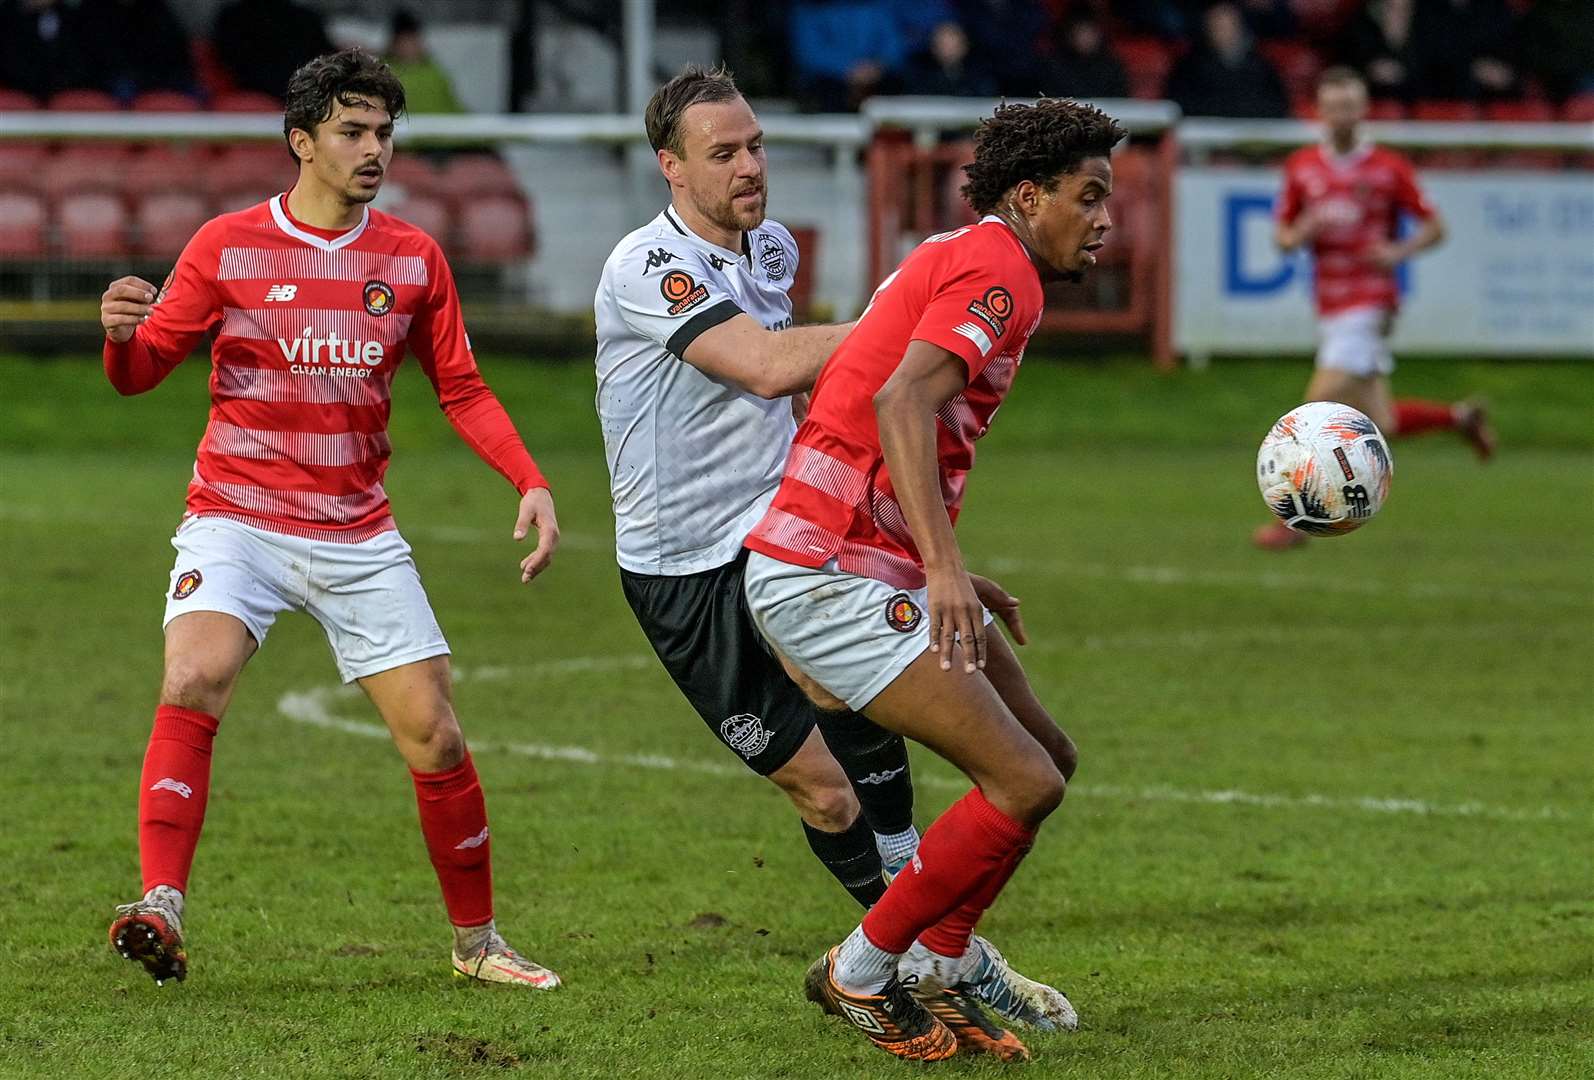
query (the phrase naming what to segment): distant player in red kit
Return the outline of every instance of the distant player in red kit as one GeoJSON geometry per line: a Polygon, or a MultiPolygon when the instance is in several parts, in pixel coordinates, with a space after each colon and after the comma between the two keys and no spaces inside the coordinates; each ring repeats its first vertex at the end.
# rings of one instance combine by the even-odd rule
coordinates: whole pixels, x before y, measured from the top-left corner
{"type": "MultiPolygon", "coordinates": [[[[1491,456],[1496,441],[1483,406],[1475,402],[1446,403],[1393,397],[1389,382],[1395,365],[1387,341],[1399,303],[1394,270],[1409,258],[1439,244],[1444,238],[1443,222],[1418,185],[1412,164],[1397,152],[1364,141],[1359,128],[1367,113],[1367,89],[1357,72],[1343,67],[1326,70],[1319,81],[1317,102],[1327,141],[1300,149],[1286,159],[1284,185],[1278,207],[1277,244],[1286,252],[1309,245],[1314,257],[1320,340],[1314,375],[1306,391],[1306,401],[1339,401],[1362,410],[1392,439],[1440,429],[1454,430],[1469,442],[1482,460],[1491,456]],[[1420,222],[1411,236],[1397,240],[1399,218],[1404,212],[1420,222]]],[[[1305,543],[1308,537],[1277,522],[1259,528],[1253,538],[1260,547],[1277,550],[1305,543]]]]}
{"type": "MultiPolygon", "coordinates": [[[[979,127],[964,193],[980,222],[924,241],[878,288],[869,306],[822,370],[773,503],[749,537],[745,589],[754,622],[821,708],[852,708],[882,727],[922,742],[970,776],[976,786],[929,827],[914,857],[849,936],[811,966],[806,984],[807,997],[860,1028],[872,1042],[898,1057],[935,1061],[962,1050],[1022,1061],[1029,1053],[1013,1034],[994,1025],[967,990],[970,936],[1060,802],[1078,759],[1075,747],[1039,701],[1012,649],[990,623],[953,533],[976,448],[1008,393],[1044,307],[1043,283],[1077,276],[1094,263],[1111,223],[1106,204],[1114,181],[1109,155],[1125,131],[1095,108],[1068,101],[1002,106],[979,127]]],[[[1022,644],[1015,602],[997,611],[1022,644]]]]}
{"type": "Polygon", "coordinates": [[[208,794],[212,741],[241,672],[282,610],[306,610],[323,625],[344,682],[358,682],[388,726],[414,778],[421,828],[454,929],[453,968],[464,977],[541,989],[558,987],[557,975],[510,950],[494,925],[489,831],[482,790],[451,705],[449,652],[381,484],[389,458],[389,390],[406,348],[416,355],[454,429],[521,494],[514,538],[537,531],[537,549],[520,564],[523,583],[547,567],[559,540],[554,503],[543,478],[506,413],[476,369],[450,269],[436,243],[419,229],[369,208],[391,159],[393,123],[404,107],[403,86],[385,65],[355,49],[307,62],[287,87],[284,132],[301,171],[293,190],[254,207],[215,218],[195,233],[162,290],[132,276],[113,282],[102,298],[105,371],[121,394],[138,394],[157,386],[207,333],[212,339],[211,411],[187,493],[165,613],[165,674],[139,786],[139,843],[144,896],[119,908],[109,938],[123,956],[140,961],[157,982],[186,976],[183,906],[208,794]]]}

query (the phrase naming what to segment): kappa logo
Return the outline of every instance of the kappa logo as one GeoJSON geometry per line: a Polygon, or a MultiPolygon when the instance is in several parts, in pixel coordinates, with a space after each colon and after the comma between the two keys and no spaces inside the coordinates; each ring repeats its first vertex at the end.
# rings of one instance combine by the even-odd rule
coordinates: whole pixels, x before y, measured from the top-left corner
{"type": "Polygon", "coordinates": [[[854,1025],[866,1032],[876,1035],[886,1035],[886,1030],[877,1017],[870,1010],[843,999],[836,1002],[838,1007],[854,1025]]]}
{"type": "Polygon", "coordinates": [[[661,267],[669,262],[679,259],[674,253],[662,248],[655,248],[647,254],[644,272],[661,267]]]}
{"type": "Polygon", "coordinates": [[[384,316],[393,309],[396,297],[391,285],[379,280],[372,280],[365,283],[362,292],[362,297],[365,309],[372,316],[384,316]]]}
{"type": "Polygon", "coordinates": [[[274,284],[269,287],[263,302],[288,302],[295,299],[298,286],[294,284],[274,284]]]}
{"type": "Polygon", "coordinates": [[[479,833],[462,841],[455,846],[454,850],[468,850],[478,848],[487,843],[489,839],[489,828],[485,826],[479,833]]]}
{"type": "Polygon", "coordinates": [[[1013,314],[1014,302],[1011,294],[1004,286],[993,286],[986,291],[981,298],[971,301],[967,310],[987,324],[994,332],[995,336],[1000,337],[1004,331],[1006,321],[1013,314]]]}
{"type": "Polygon", "coordinates": [[[691,275],[681,270],[671,270],[661,280],[660,293],[670,304],[668,311],[671,316],[679,315],[703,302],[708,296],[707,286],[697,283],[691,275]]]}
{"type": "Polygon", "coordinates": [[[728,745],[745,758],[750,760],[763,752],[768,747],[773,735],[764,725],[760,718],[750,713],[733,715],[722,722],[719,729],[721,736],[728,745]]]}
{"type": "Polygon", "coordinates": [[[787,255],[783,245],[774,237],[766,234],[759,237],[759,256],[760,262],[771,280],[780,280],[785,278],[788,272],[787,255]]]}
{"type": "Polygon", "coordinates": [[[722,271],[727,264],[727,261],[716,254],[710,253],[709,258],[712,268],[716,271],[722,271]]]}
{"type": "Polygon", "coordinates": [[[885,618],[891,629],[903,633],[913,632],[921,623],[923,618],[923,611],[906,592],[898,592],[888,600],[885,611],[885,618]]]}
{"type": "Polygon", "coordinates": [[[193,594],[203,582],[202,574],[196,568],[182,573],[178,578],[173,589],[172,598],[176,600],[184,600],[193,594]]]}
{"type": "Polygon", "coordinates": [[[165,777],[155,783],[150,787],[149,791],[165,790],[173,792],[186,800],[191,798],[193,793],[190,786],[172,777],[165,777]]]}

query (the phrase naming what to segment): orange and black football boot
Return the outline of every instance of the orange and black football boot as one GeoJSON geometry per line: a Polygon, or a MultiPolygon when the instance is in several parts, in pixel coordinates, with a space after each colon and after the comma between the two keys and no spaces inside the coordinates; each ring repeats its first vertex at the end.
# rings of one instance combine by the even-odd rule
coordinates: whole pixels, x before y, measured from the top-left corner
{"type": "Polygon", "coordinates": [[[934,1018],[942,1022],[955,1036],[960,1052],[989,1054],[1009,1063],[1020,1063],[1030,1060],[1029,1050],[1012,1032],[1000,1027],[988,1017],[977,1002],[960,991],[925,986],[926,993],[914,995],[934,1018]]]}
{"type": "Polygon", "coordinates": [[[945,1024],[936,1018],[893,977],[878,994],[855,994],[838,987],[832,974],[838,946],[831,949],[810,967],[805,977],[805,995],[826,1012],[843,1018],[861,1030],[872,1043],[894,1056],[908,1060],[937,1061],[952,1057],[958,1050],[958,1039],[945,1024]]]}

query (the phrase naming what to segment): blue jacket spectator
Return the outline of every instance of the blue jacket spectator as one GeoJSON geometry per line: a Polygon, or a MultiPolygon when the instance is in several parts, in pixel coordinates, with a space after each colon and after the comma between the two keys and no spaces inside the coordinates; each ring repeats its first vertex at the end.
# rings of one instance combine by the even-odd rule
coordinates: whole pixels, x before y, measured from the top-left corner
{"type": "Polygon", "coordinates": [[[792,56],[796,72],[796,94],[805,107],[825,112],[853,111],[868,95],[897,91],[908,54],[907,36],[899,19],[897,0],[827,0],[800,4],[793,9],[790,23],[792,56]]]}

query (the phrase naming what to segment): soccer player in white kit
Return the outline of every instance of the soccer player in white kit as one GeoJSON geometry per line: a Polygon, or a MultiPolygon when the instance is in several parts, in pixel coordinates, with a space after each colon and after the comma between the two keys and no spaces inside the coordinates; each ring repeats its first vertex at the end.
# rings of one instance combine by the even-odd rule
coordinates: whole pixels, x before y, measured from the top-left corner
{"type": "Polygon", "coordinates": [[[391,450],[386,430],[392,379],[407,349],[415,353],[458,434],[521,492],[514,539],[537,530],[537,548],[520,563],[523,583],[549,565],[559,534],[552,496],[512,423],[475,367],[450,269],[435,241],[412,225],[369,209],[392,155],[393,120],[404,110],[404,88],[385,64],[354,48],[311,61],[294,73],[287,90],[283,131],[300,168],[294,188],[257,206],[211,220],[194,235],[162,289],[131,276],[112,283],[102,298],[105,373],[123,395],[150,391],[186,357],[202,334],[212,336],[211,413],[190,481],[166,606],[164,679],[140,782],[139,841],[144,897],[119,908],[109,933],[113,946],[160,981],[185,978],[187,962],[182,926],[188,879],[207,801],[212,742],[240,674],[280,611],[306,610],[322,624],[344,682],[358,682],[383,718],[412,774],[423,834],[453,926],[453,968],[458,976],[537,989],[556,989],[559,977],[510,949],[494,925],[489,831],[480,783],[452,708],[449,651],[381,485],[391,450]]]}
{"type": "MultiPolygon", "coordinates": [[[[848,710],[822,714],[784,672],[751,623],[743,591],[744,539],[773,498],[796,429],[791,398],[808,390],[848,326],[793,327],[789,294],[799,255],[790,231],[766,217],[767,167],[758,120],[727,74],[693,67],[658,89],[646,111],[647,130],[672,200],[651,222],[622,239],[606,262],[596,296],[598,407],[611,479],[621,580],[626,599],[668,673],[714,734],[753,771],[781,787],[798,810],[813,854],[865,908],[884,894],[884,876],[908,864],[918,845],[904,741],[848,710]]],[[[976,995],[1013,1021],[1047,1029],[1070,1025],[1073,1015],[1061,993],[1014,972],[995,948],[980,938],[976,995]]],[[[1016,602],[993,583],[979,579],[990,607],[1016,614],[1016,602]]]]}

